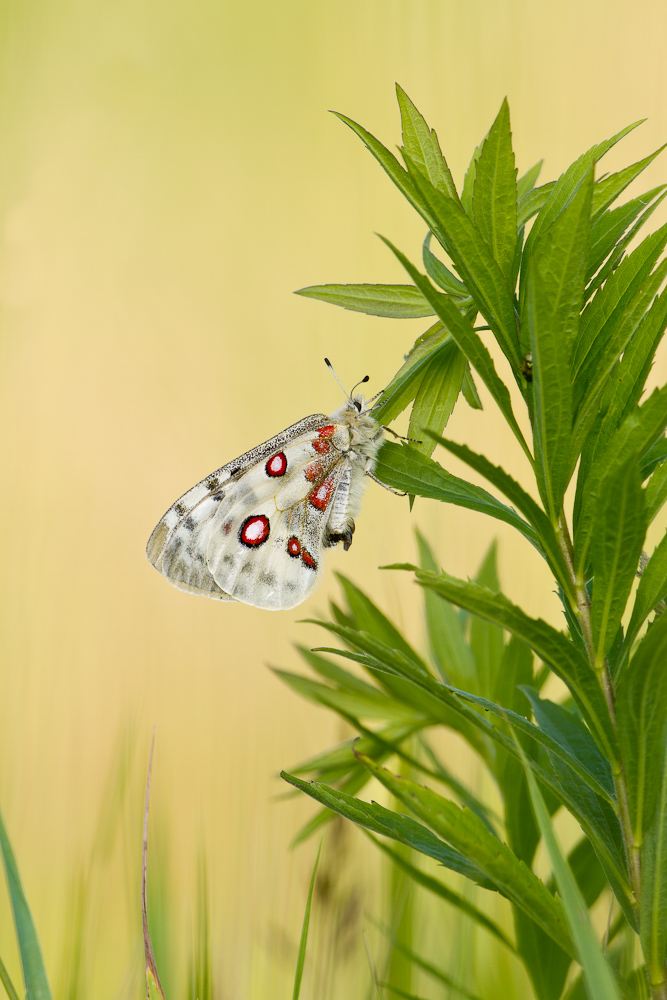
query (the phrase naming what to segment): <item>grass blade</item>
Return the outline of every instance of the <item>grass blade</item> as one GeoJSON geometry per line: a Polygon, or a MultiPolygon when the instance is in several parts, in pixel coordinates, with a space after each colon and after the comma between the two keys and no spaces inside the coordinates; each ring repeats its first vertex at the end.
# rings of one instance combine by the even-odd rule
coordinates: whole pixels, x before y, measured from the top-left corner
{"type": "Polygon", "coordinates": [[[320,840],[317,854],[311,878],[309,890],[302,928],[294,983],[293,996],[293,1000],[299,1000],[303,971],[305,960],[312,901],[322,846],[322,840],[320,840]]]}
{"type": "Polygon", "coordinates": [[[27,1000],[51,1000],[51,992],[45,971],[41,949],[34,924],[20,878],[12,847],[0,813],[0,849],[3,859],[20,953],[27,1000]]]}
{"type": "Polygon", "coordinates": [[[525,757],[522,752],[524,769],[536,818],[552,864],[555,878],[578,959],[582,967],[588,993],[591,1000],[621,1000],[613,973],[596,938],[588,916],[588,909],[556,837],[551,820],[539,788],[525,757]]]}
{"type": "Polygon", "coordinates": [[[147,904],[147,862],[148,840],[148,822],[150,790],[155,733],[154,731],[151,742],[145,796],[142,853],[141,896],[142,918],[147,996],[151,1000],[165,1000],[156,964],[148,925],[147,904]]]}

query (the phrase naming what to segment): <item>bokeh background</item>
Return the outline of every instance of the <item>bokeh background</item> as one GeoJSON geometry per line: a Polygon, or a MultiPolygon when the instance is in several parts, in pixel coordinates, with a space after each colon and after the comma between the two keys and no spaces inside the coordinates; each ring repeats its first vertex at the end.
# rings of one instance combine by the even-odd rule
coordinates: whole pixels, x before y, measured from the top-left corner
{"type": "MultiPolygon", "coordinates": [[[[334,410],[343,397],[321,360],[328,354],[347,387],[369,372],[373,392],[388,382],[423,323],[367,318],[293,296],[294,288],[327,281],[403,281],[399,266],[373,233],[380,230],[417,260],[423,227],[355,137],[327,109],[342,110],[394,147],[401,136],[393,86],[398,80],[437,131],[457,182],[505,96],[509,96],[519,171],[545,157],[544,180],[553,178],[582,151],[640,117],[649,120],[607,158],[607,170],[639,158],[667,140],[664,4],[639,0],[340,0],[336,4],[215,0],[6,0],[0,7],[0,298],[3,325],[0,343],[0,553],[0,800],[38,926],[55,992],[67,981],[68,947],[78,920],[85,919],[84,979],[91,998],[141,997],[138,886],[143,789],[151,730],[156,726],[149,892],[169,918],[154,928],[168,990],[178,996],[196,920],[198,867],[205,865],[215,969],[223,997],[288,996],[315,845],[290,852],[288,842],[311,811],[304,801],[286,800],[276,773],[346,735],[332,718],[285,690],[266,665],[297,666],[292,641],[314,645],[323,637],[300,619],[324,613],[336,591],[335,569],[353,577],[419,643],[419,595],[407,576],[378,570],[385,563],[414,558],[413,528],[419,524],[450,573],[472,575],[495,532],[499,539],[502,580],[509,595],[533,613],[559,620],[549,583],[528,545],[470,512],[419,501],[414,509],[371,484],[350,553],[332,552],[324,582],[308,606],[278,615],[189,597],[170,588],[144,560],[145,540],[167,505],[211,470],[308,413],[334,410]]],[[[460,404],[449,431],[522,475],[521,461],[489,406],[480,414],[460,404]]],[[[330,871],[353,880],[360,913],[376,905],[372,861],[358,851],[354,833],[339,834],[330,871]]],[[[0,954],[20,980],[4,891],[0,897],[0,954]]],[[[659,159],[641,180],[643,190],[664,179],[667,165],[659,159]]],[[[328,996],[353,996],[344,991],[328,976],[328,996]]],[[[662,355],[653,379],[666,374],[662,355]]]]}

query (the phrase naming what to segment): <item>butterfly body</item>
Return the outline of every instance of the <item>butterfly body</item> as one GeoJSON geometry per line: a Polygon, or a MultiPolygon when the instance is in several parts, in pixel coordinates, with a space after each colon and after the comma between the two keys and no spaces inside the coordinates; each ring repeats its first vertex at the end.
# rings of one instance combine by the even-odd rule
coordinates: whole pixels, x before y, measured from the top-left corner
{"type": "Polygon", "coordinates": [[[152,564],[178,589],[222,600],[236,600],[262,609],[285,610],[301,604],[314,590],[322,568],[324,550],[342,541],[346,550],[350,547],[367,475],[374,470],[383,430],[363,409],[363,396],[353,396],[348,403],[330,416],[314,413],[214,472],[182,496],[164,515],[148,540],[147,555],[152,564]]]}

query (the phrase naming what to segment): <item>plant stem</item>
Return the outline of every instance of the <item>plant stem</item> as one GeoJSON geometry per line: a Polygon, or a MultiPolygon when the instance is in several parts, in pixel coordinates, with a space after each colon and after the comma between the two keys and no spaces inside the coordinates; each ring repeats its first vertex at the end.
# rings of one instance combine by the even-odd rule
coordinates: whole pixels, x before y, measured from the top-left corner
{"type": "MultiPolygon", "coordinates": [[[[577,577],[574,567],[574,552],[568,525],[562,511],[555,529],[558,542],[568,570],[575,593],[576,607],[572,609],[580,624],[582,635],[591,667],[595,672],[605,697],[613,732],[617,734],[614,690],[607,657],[600,662],[597,656],[593,639],[590,599],[583,580],[577,577]]],[[[616,762],[611,762],[619,809],[618,815],[621,826],[635,908],[638,914],[641,884],[640,873],[640,849],[635,840],[630,814],[625,767],[619,753],[616,762]]]]}

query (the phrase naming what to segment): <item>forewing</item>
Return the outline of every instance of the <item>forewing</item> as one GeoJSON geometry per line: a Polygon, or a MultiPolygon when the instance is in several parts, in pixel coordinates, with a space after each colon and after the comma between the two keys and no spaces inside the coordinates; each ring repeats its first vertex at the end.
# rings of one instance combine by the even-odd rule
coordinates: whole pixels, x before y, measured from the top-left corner
{"type": "MultiPolygon", "coordinates": [[[[177,500],[161,519],[151,535],[147,547],[147,555],[151,563],[179,589],[220,599],[231,599],[216,583],[210,573],[205,559],[212,521],[230,491],[236,494],[239,489],[259,500],[260,496],[270,497],[276,490],[276,481],[281,479],[281,475],[269,475],[266,468],[268,461],[284,453],[286,457],[285,475],[297,461],[312,459],[318,453],[312,444],[319,439],[318,431],[328,419],[324,414],[314,414],[287,428],[279,434],[212,473],[177,500]]],[[[280,472],[281,462],[275,462],[272,472],[280,472]]]]}

